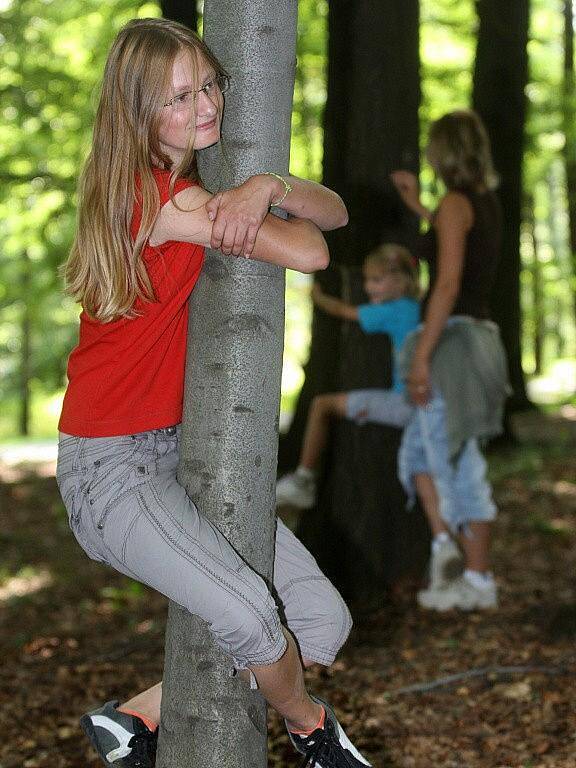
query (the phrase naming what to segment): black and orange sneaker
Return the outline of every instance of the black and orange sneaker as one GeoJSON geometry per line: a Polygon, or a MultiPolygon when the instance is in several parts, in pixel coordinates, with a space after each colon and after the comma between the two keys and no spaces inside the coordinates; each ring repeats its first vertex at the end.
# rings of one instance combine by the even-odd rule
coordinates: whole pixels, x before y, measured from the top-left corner
{"type": "Polygon", "coordinates": [[[371,764],[362,756],[346,735],[338,721],[332,708],[324,701],[318,697],[312,696],[313,700],[322,705],[326,713],[323,728],[318,728],[308,735],[302,735],[288,731],[291,740],[296,750],[306,756],[302,764],[302,768],[371,768],[371,764]]]}
{"type": "Polygon", "coordinates": [[[152,732],[139,717],[117,710],[119,701],[110,701],[99,708],[82,716],[80,720],[80,724],[105,765],[109,768],[154,768],[156,754],[158,727],[152,732]]]}

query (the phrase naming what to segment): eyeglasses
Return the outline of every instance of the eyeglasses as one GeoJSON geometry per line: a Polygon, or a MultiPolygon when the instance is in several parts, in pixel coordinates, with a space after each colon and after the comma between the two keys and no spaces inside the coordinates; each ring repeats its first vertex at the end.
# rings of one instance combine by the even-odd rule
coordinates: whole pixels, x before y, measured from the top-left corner
{"type": "Polygon", "coordinates": [[[230,79],[228,75],[218,75],[204,84],[201,88],[194,90],[184,92],[175,96],[163,105],[165,107],[170,107],[177,111],[181,111],[189,109],[195,104],[199,94],[204,93],[213,102],[219,93],[222,94],[228,90],[230,83],[230,79]]]}

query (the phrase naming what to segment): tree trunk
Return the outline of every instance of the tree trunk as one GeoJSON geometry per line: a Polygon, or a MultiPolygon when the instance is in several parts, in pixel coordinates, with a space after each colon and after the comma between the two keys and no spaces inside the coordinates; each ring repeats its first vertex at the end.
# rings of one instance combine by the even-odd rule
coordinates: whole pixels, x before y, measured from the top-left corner
{"type": "MultiPolygon", "coordinates": [[[[359,267],[370,249],[382,242],[394,241],[413,246],[417,232],[416,221],[399,199],[390,182],[389,173],[402,167],[418,173],[419,141],[418,109],[420,101],[419,60],[419,0],[333,0],[329,3],[328,34],[327,100],[324,117],[324,183],[342,196],[349,210],[350,222],[346,228],[327,234],[333,266],[319,277],[325,291],[340,296],[350,267],[359,267]]],[[[282,469],[294,467],[298,456],[310,402],[316,394],[335,390],[341,386],[339,365],[342,323],[316,310],[313,316],[310,355],[305,368],[305,381],[297,403],[290,430],[281,440],[279,462],[282,469]]]]}
{"type": "Polygon", "coordinates": [[[195,0],[161,0],[160,5],[163,17],[183,24],[194,30],[198,29],[198,14],[195,0]]]}
{"type": "Polygon", "coordinates": [[[20,324],[21,338],[19,376],[20,381],[19,390],[19,401],[18,434],[22,436],[28,436],[30,432],[30,419],[31,397],[30,385],[31,375],[31,342],[32,326],[30,306],[32,301],[31,288],[31,271],[30,258],[28,253],[25,249],[22,253],[22,263],[21,284],[23,301],[22,302],[22,312],[20,324]]]}
{"type": "MultiPolygon", "coordinates": [[[[563,126],[565,139],[564,148],[564,156],[566,179],[566,190],[568,205],[569,243],[571,258],[570,264],[572,280],[576,280],[576,123],[576,103],[574,61],[574,16],[572,0],[564,0],[564,67],[563,90],[563,126]]],[[[576,325],[576,290],[574,296],[574,322],[576,325]]]]}
{"type": "MultiPolygon", "coordinates": [[[[326,291],[360,304],[367,300],[361,288],[360,266],[370,249],[383,242],[398,242],[413,246],[417,237],[417,222],[400,201],[389,179],[391,171],[402,167],[418,173],[419,141],[419,9],[417,0],[332,0],[329,5],[328,88],[324,122],[324,182],[342,196],[351,214],[348,227],[328,234],[333,267],[318,277],[326,291]]],[[[405,515],[405,499],[397,477],[397,452],[401,431],[375,425],[360,426],[342,419],[334,425],[325,458],[317,510],[302,517],[298,532],[344,595],[354,602],[367,604],[374,596],[381,601],[384,590],[407,570],[404,544],[415,552],[427,535],[420,516],[405,515]]],[[[304,384],[290,431],[282,443],[281,460],[286,468],[296,463],[310,400],[320,392],[391,385],[392,360],[389,339],[384,335],[367,336],[360,332],[357,324],[341,323],[316,310],[313,320],[311,350],[304,384]]],[[[419,571],[422,559],[416,556],[409,561],[419,571]]]]}
{"type": "MultiPolygon", "coordinates": [[[[211,252],[191,300],[185,406],[179,478],[204,515],[214,522],[244,558],[266,579],[271,579],[275,525],[274,499],[284,314],[284,271],[271,265],[227,257],[211,252]]],[[[294,78],[297,0],[274,5],[265,0],[205,1],[204,30],[207,43],[233,76],[225,113],[226,164],[218,148],[201,154],[202,177],[218,178],[226,186],[239,183],[254,173],[271,170],[285,174],[288,168],[291,108],[294,78]]],[[[266,711],[263,699],[242,683],[230,679],[233,663],[216,647],[203,623],[171,604],[167,637],[159,768],[266,766],[266,711]]]]}
{"type": "Polygon", "coordinates": [[[534,210],[535,204],[534,196],[530,193],[526,198],[526,223],[532,247],[531,286],[532,305],[531,309],[532,319],[532,335],[534,362],[534,375],[541,375],[543,368],[543,346],[545,331],[544,296],[544,285],[539,253],[540,248],[537,234],[534,210]]]}
{"type": "Polygon", "coordinates": [[[477,0],[476,5],[479,21],[479,27],[473,88],[473,105],[484,121],[491,141],[495,166],[501,178],[499,193],[504,212],[502,253],[493,294],[492,309],[494,318],[499,325],[507,355],[513,395],[508,403],[508,411],[525,409],[531,405],[527,397],[521,358],[520,255],[520,235],[524,133],[526,106],[525,90],[528,72],[527,46],[529,14],[529,0],[477,0]]]}

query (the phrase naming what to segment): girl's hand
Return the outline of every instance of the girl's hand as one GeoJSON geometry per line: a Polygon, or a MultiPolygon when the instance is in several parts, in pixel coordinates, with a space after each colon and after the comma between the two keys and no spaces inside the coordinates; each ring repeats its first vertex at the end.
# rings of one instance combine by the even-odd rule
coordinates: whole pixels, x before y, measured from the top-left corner
{"type": "Polygon", "coordinates": [[[268,213],[270,204],[277,190],[276,184],[273,178],[260,175],[250,178],[238,187],[218,193],[205,204],[209,219],[213,222],[210,245],[212,249],[219,250],[226,255],[251,257],[258,231],[268,213]]]}
{"type": "Polygon", "coordinates": [[[408,206],[412,208],[420,204],[419,182],[417,176],[409,171],[402,170],[398,170],[390,174],[391,181],[397,190],[404,203],[408,206]]]}
{"type": "Polygon", "coordinates": [[[418,406],[425,406],[431,397],[431,386],[429,366],[428,360],[414,356],[407,380],[407,386],[410,399],[418,406]]]}

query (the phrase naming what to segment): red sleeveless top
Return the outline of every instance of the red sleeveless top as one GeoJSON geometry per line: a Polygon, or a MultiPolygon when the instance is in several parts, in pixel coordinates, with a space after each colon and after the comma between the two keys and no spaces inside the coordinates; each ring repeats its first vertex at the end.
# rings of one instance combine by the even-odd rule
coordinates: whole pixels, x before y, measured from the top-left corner
{"type": "MultiPolygon", "coordinates": [[[[58,430],[75,436],[98,437],[124,435],[173,425],[181,421],[183,394],[189,296],[200,274],[204,257],[204,247],[190,243],[169,241],[157,247],[145,245],[143,257],[157,300],[153,303],[137,302],[139,315],[131,319],[122,318],[111,323],[102,323],[92,319],[83,311],[80,316],[79,343],[70,355],[68,366],[68,383],[58,430]]],[[[155,169],[154,174],[158,186],[161,206],[169,200],[169,172],[155,169]]],[[[134,205],[131,227],[132,238],[136,236],[141,221],[141,200],[134,205]]],[[[191,185],[190,181],[180,179],[175,183],[174,194],[191,185]]]]}

